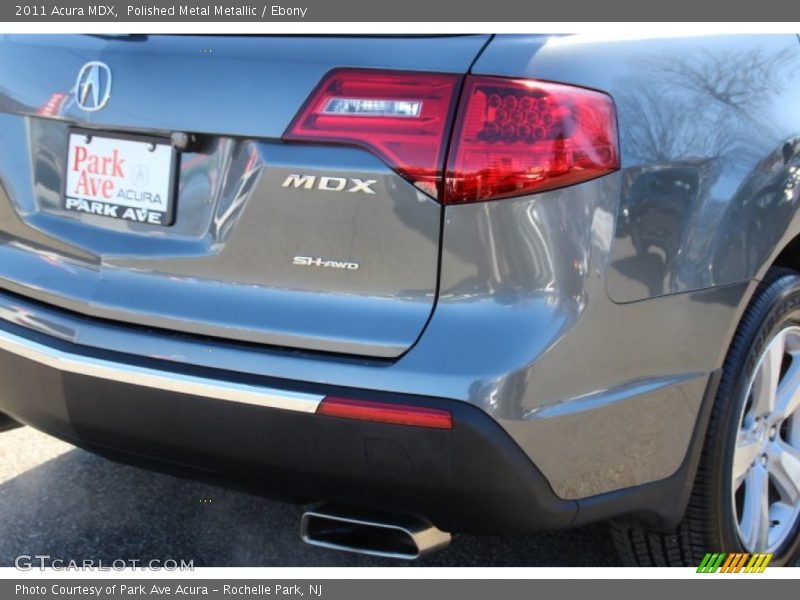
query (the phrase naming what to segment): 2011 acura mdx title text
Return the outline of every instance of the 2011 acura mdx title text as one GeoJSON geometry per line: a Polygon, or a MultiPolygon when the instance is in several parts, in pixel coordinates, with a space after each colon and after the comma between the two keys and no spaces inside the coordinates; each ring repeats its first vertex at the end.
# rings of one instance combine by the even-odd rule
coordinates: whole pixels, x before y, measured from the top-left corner
{"type": "Polygon", "coordinates": [[[679,39],[604,39],[599,36],[327,36],[321,37],[73,36],[1,36],[0,50],[0,410],[10,418],[113,458],[229,482],[310,506],[300,525],[305,541],[328,547],[406,558],[445,547],[453,533],[510,533],[569,527],[608,518],[623,559],[632,564],[696,565],[708,551],[773,553],[777,566],[792,560],[800,544],[800,45],[796,35],[687,37],[679,39]]]}

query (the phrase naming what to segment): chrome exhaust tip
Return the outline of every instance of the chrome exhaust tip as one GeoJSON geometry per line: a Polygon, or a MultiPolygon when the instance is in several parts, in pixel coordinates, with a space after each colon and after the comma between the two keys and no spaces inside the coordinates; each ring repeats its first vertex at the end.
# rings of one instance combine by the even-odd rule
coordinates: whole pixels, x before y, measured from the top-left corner
{"type": "Polygon", "coordinates": [[[375,556],[407,560],[414,560],[426,554],[445,548],[451,542],[451,535],[438,529],[426,521],[410,516],[375,512],[328,505],[323,505],[304,513],[301,520],[301,536],[304,542],[314,546],[375,556]]]}

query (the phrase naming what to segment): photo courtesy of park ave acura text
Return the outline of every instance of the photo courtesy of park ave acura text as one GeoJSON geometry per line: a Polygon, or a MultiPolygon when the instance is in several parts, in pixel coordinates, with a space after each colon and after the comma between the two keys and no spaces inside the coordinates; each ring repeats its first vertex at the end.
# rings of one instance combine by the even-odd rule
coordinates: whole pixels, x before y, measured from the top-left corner
{"type": "MultiPolygon", "coordinates": [[[[41,573],[147,577],[153,570],[188,579],[203,567],[529,567],[537,577],[564,577],[584,567],[671,567],[682,578],[786,578],[800,562],[800,43],[791,23],[723,29],[713,23],[667,28],[608,23],[561,33],[536,24],[460,24],[423,23],[417,33],[393,28],[393,22],[319,24],[319,6],[143,4],[115,5],[115,14],[141,22],[58,21],[47,3],[0,32],[0,568],[36,587],[41,573]]],[[[319,598],[321,581],[287,572],[266,594],[319,598]]],[[[117,597],[100,579],[65,583],[100,587],[99,597],[117,597]]]]}

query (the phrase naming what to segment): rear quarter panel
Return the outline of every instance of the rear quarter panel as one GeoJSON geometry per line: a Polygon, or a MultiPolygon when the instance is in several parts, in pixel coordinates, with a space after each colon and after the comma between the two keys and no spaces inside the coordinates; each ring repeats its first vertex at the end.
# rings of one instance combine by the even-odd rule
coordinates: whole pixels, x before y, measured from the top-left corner
{"type": "Polygon", "coordinates": [[[470,390],[471,399],[497,418],[543,471],[559,497],[582,498],[666,478],[680,467],[691,439],[709,373],[720,368],[738,320],[760,277],[786,242],[800,232],[798,220],[800,113],[796,99],[800,90],[800,44],[794,35],[689,37],[674,39],[606,39],[596,36],[497,36],[474,64],[472,73],[554,81],[601,90],[611,95],[617,105],[622,161],[620,172],[594,181],[528,197],[446,209],[439,304],[419,350],[454,316],[483,300],[483,328],[472,332],[494,350],[482,356],[484,366],[505,362],[505,375],[484,376],[470,390]],[[507,326],[494,313],[508,315],[518,310],[507,326]]]}
{"type": "Polygon", "coordinates": [[[618,112],[622,162],[622,180],[607,279],[608,295],[617,303],[735,283],[760,276],[779,249],[800,231],[796,216],[800,176],[800,46],[796,35],[744,35],[635,40],[604,39],[594,36],[539,38],[508,36],[495,39],[474,67],[475,72],[552,80],[602,90],[613,96],[618,112]]]}

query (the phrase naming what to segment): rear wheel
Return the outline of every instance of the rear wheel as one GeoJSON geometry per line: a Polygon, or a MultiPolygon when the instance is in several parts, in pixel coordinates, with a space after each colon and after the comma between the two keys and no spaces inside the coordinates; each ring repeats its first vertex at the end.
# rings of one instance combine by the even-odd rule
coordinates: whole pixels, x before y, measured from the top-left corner
{"type": "Polygon", "coordinates": [[[773,269],[760,285],[739,326],[726,359],[690,501],[683,519],[675,531],[668,533],[651,532],[623,522],[611,523],[614,540],[625,564],[645,566],[698,566],[706,552],[773,552],[772,566],[791,563],[797,554],[800,543],[800,274],[784,269],[773,269]]]}

